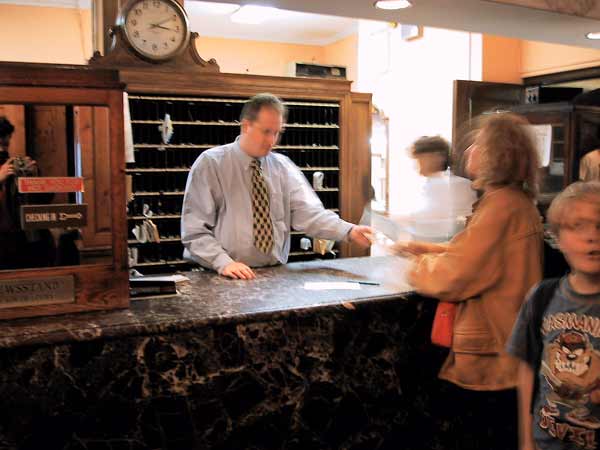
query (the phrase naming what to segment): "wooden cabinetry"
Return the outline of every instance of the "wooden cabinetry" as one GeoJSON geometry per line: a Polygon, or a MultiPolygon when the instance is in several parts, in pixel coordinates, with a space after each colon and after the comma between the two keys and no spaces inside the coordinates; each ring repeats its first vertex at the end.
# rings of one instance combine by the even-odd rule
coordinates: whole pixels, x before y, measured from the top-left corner
{"type": "Polygon", "coordinates": [[[27,156],[38,162],[36,172],[7,177],[0,185],[4,205],[0,212],[11,221],[0,230],[0,269],[0,318],[14,318],[128,307],[129,306],[126,237],[123,131],[123,87],[116,71],[61,65],[0,63],[0,111],[9,113],[18,129],[15,141],[9,140],[9,156],[27,156]],[[29,189],[22,188],[20,183],[38,187],[29,189]],[[25,213],[35,207],[37,212],[25,213]]]}
{"type": "MultiPolygon", "coordinates": [[[[182,260],[182,246],[180,240],[180,215],[187,174],[195,159],[206,149],[232,142],[239,133],[239,116],[244,102],[251,96],[261,92],[270,92],[283,99],[289,111],[285,132],[275,150],[291,158],[300,168],[311,184],[314,172],[324,172],[324,184],[317,194],[325,206],[351,222],[358,223],[368,198],[370,179],[369,139],[371,126],[371,95],[351,93],[349,81],[286,78],[214,73],[167,73],[154,70],[124,69],[119,72],[129,94],[136,163],[128,165],[127,173],[131,176],[134,198],[129,205],[128,226],[130,233],[127,243],[137,256],[136,269],[145,272],[164,272],[189,267],[189,263],[182,260]],[[146,218],[148,209],[152,211],[151,219],[159,229],[160,243],[140,243],[130,231],[146,218]],[[159,127],[166,113],[173,122],[174,132],[168,144],[162,144],[159,127]]],[[[302,233],[292,230],[290,261],[315,259],[321,255],[300,248],[302,233]]],[[[342,243],[335,251],[338,256],[363,256],[365,251],[342,243]]]]}
{"type": "MultiPolygon", "coordinates": [[[[578,180],[579,162],[582,156],[593,148],[593,144],[600,144],[600,106],[578,104],[577,99],[573,102],[565,102],[534,104],[523,104],[525,87],[518,85],[464,81],[455,81],[454,122],[454,158],[459,161],[464,149],[461,145],[461,126],[477,114],[499,110],[515,112],[524,116],[533,125],[550,125],[551,131],[550,153],[545,164],[540,169],[540,192],[538,199],[541,211],[545,210],[554,196],[570,183],[578,180]]],[[[585,103],[594,103],[593,99],[588,96],[585,103]]]]}
{"type": "Polygon", "coordinates": [[[532,125],[547,125],[551,127],[550,153],[547,157],[547,164],[543,164],[539,171],[539,189],[538,200],[543,209],[548,206],[554,196],[560,192],[564,187],[576,179],[573,169],[574,161],[573,155],[575,146],[572,140],[573,133],[571,115],[573,107],[567,104],[548,104],[544,105],[527,105],[512,107],[511,111],[525,116],[532,125]]]}
{"type": "Polygon", "coordinates": [[[540,202],[547,205],[556,194],[569,184],[579,179],[579,164],[582,157],[589,151],[597,147],[600,142],[600,106],[584,106],[571,103],[562,102],[536,105],[525,105],[511,108],[511,110],[525,116],[530,123],[540,125],[550,125],[552,129],[551,145],[548,165],[540,169],[540,202]]]}

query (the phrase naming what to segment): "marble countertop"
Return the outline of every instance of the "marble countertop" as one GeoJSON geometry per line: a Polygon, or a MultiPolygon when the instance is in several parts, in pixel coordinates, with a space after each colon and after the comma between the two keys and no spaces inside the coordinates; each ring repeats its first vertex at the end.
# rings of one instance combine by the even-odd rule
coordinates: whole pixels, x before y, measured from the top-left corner
{"type": "Polygon", "coordinates": [[[407,259],[391,257],[353,258],[295,263],[256,270],[257,279],[249,281],[228,279],[209,272],[193,272],[184,274],[191,280],[178,286],[180,295],[167,298],[133,300],[129,309],[75,314],[29,319],[20,319],[0,322],[0,347],[5,348],[32,345],[80,341],[140,334],[149,334],[182,331],[215,324],[274,319],[290,313],[330,307],[348,307],[349,303],[369,302],[405,298],[412,290],[405,280],[407,259]],[[324,282],[358,280],[377,282],[379,285],[361,285],[359,290],[328,290],[316,291],[304,289],[304,282],[324,282]]]}

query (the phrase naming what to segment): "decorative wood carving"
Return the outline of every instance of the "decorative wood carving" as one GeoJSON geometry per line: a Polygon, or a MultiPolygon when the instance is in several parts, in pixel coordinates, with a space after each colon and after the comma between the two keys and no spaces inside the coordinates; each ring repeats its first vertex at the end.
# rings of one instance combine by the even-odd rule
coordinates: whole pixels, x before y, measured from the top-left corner
{"type": "Polygon", "coordinates": [[[536,9],[544,10],[559,13],[596,19],[600,19],[600,2],[597,0],[486,0],[491,2],[498,3],[521,6],[536,9]]]}
{"type": "Polygon", "coordinates": [[[561,13],[576,15],[581,16],[586,16],[597,4],[596,0],[546,0],[546,4],[550,7],[551,10],[561,13]]]}
{"type": "Polygon", "coordinates": [[[181,72],[206,72],[219,73],[220,69],[215,59],[205,60],[197,53],[196,40],[199,36],[197,32],[192,32],[188,46],[181,54],[168,61],[159,63],[146,61],[137,56],[129,47],[125,41],[121,27],[116,26],[112,32],[113,36],[113,44],[111,50],[107,55],[103,56],[97,51],[89,61],[89,65],[96,67],[117,68],[133,68],[146,69],[150,68],[154,71],[181,72]]]}

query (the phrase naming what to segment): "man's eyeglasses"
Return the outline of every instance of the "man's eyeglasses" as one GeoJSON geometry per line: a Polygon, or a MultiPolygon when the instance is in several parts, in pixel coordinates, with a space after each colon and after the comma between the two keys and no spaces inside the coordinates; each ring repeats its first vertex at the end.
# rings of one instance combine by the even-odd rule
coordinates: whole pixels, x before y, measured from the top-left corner
{"type": "Polygon", "coordinates": [[[271,137],[271,136],[277,139],[284,133],[285,129],[283,127],[279,130],[275,130],[267,128],[265,128],[259,125],[255,122],[251,122],[251,126],[254,128],[258,129],[265,137],[271,137]]]}

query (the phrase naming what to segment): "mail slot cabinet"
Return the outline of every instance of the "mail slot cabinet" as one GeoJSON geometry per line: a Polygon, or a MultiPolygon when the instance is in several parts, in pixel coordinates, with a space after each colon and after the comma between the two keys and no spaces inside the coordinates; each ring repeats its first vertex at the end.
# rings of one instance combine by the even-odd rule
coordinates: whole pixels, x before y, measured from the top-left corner
{"type": "MultiPolygon", "coordinates": [[[[189,171],[197,157],[209,148],[233,142],[240,132],[240,115],[246,97],[175,96],[171,95],[129,94],[129,102],[134,148],[135,163],[128,165],[127,172],[131,179],[133,195],[128,205],[129,257],[131,266],[143,273],[170,272],[192,268],[193,264],[182,259],[183,247],[180,242],[179,227],[182,200],[189,171]],[[161,125],[168,115],[174,131],[166,143],[161,133],[161,125]]],[[[284,133],[273,150],[290,158],[300,169],[316,192],[324,207],[340,214],[340,103],[310,100],[283,100],[289,113],[284,133]]],[[[292,231],[290,261],[301,261],[325,257],[314,252],[312,242],[300,244],[298,232],[292,231]]],[[[327,257],[340,255],[337,248],[327,257]]]]}

